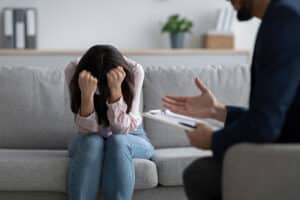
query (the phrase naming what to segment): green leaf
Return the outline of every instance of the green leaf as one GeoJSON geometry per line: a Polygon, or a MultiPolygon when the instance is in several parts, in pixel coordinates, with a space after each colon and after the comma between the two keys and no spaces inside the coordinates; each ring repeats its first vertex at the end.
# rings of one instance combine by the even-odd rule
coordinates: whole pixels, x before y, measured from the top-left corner
{"type": "Polygon", "coordinates": [[[181,17],[177,14],[176,14],[169,16],[167,21],[163,26],[161,31],[164,32],[174,33],[183,32],[189,32],[193,26],[193,25],[192,21],[186,18],[179,18],[181,17]]]}

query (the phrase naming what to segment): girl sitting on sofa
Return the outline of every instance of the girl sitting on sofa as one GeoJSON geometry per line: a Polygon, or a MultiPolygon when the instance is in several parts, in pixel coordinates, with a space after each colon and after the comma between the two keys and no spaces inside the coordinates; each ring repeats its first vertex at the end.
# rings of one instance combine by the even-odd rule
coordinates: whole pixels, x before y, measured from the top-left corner
{"type": "Polygon", "coordinates": [[[66,79],[69,85],[71,102],[71,109],[75,116],[75,123],[79,130],[79,135],[72,142],[69,146],[70,164],[68,178],[68,191],[69,199],[74,200],[96,200],[100,185],[101,184],[105,200],[131,200],[134,190],[135,176],[133,158],[151,159],[153,152],[153,147],[149,141],[141,125],[142,119],[139,113],[140,98],[144,76],[144,72],[142,66],[124,57],[116,48],[106,45],[96,45],[89,49],[78,62],[72,62],[66,67],[65,71],[66,79]]]}

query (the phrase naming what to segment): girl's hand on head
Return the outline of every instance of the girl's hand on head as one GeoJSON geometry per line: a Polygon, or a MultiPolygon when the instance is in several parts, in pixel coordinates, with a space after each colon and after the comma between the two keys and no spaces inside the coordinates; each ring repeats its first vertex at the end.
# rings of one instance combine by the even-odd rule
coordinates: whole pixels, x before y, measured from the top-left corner
{"type": "Polygon", "coordinates": [[[121,87],[122,83],[124,80],[126,76],[126,74],[123,68],[124,67],[119,66],[118,67],[111,70],[107,73],[107,78],[108,86],[110,90],[110,97],[109,102],[112,103],[117,101],[122,95],[122,91],[121,87]]]}
{"type": "Polygon", "coordinates": [[[117,91],[121,89],[122,82],[123,82],[126,76],[126,74],[123,68],[124,67],[119,66],[118,67],[111,70],[107,73],[107,75],[108,87],[109,87],[111,91],[117,91]]]}
{"type": "Polygon", "coordinates": [[[81,91],[82,96],[85,98],[92,98],[94,95],[97,89],[98,80],[89,72],[85,70],[83,70],[79,75],[79,87],[81,91]]]}

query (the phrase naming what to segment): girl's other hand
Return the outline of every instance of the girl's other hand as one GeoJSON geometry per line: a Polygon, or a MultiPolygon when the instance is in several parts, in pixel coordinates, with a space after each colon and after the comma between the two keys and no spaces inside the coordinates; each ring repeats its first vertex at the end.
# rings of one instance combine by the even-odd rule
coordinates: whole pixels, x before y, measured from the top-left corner
{"type": "Polygon", "coordinates": [[[93,97],[96,92],[97,89],[98,79],[91,75],[91,73],[85,70],[83,70],[79,75],[79,87],[81,91],[82,97],[89,99],[93,97]]]}

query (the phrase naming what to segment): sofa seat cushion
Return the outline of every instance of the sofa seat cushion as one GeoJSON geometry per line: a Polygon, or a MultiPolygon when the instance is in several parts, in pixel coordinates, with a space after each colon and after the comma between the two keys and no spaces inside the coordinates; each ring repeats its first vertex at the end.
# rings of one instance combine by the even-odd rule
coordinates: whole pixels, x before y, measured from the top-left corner
{"type": "MultiPolygon", "coordinates": [[[[66,192],[67,178],[69,159],[67,150],[14,150],[0,149],[0,191],[39,191],[62,192],[66,192]]],[[[146,189],[156,187],[158,182],[156,166],[152,161],[140,159],[136,159],[134,160],[136,176],[136,182],[135,189],[146,189]]]]}
{"type": "Polygon", "coordinates": [[[159,149],[155,150],[155,153],[153,159],[156,164],[158,168],[158,183],[164,186],[179,186],[183,185],[182,177],[184,169],[195,160],[202,157],[210,156],[212,155],[211,151],[205,151],[201,150],[191,147],[184,147],[180,148],[173,148],[159,149]]]}

